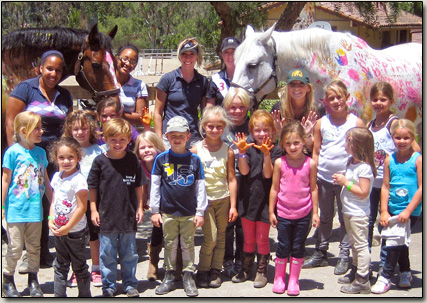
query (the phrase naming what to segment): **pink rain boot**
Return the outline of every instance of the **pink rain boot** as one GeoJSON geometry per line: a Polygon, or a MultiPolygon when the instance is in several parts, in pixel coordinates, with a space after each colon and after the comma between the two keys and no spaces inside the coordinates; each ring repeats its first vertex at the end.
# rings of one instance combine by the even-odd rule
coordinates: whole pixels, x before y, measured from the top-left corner
{"type": "Polygon", "coordinates": [[[286,289],[285,278],[286,272],[287,258],[280,258],[276,257],[275,262],[275,275],[273,288],[273,292],[275,293],[282,294],[284,293],[286,289]]]}
{"type": "Polygon", "coordinates": [[[292,296],[296,296],[299,295],[300,291],[299,284],[299,278],[302,266],[304,262],[304,258],[297,258],[291,257],[290,260],[290,268],[289,272],[288,289],[287,294],[292,296]]]}

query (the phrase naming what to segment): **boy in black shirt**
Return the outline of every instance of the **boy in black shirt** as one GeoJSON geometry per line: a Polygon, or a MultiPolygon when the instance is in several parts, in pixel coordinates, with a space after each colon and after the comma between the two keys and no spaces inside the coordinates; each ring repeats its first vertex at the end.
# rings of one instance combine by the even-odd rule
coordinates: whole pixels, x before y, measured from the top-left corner
{"type": "Polygon", "coordinates": [[[120,118],[116,118],[107,122],[103,127],[103,138],[109,148],[107,152],[98,156],[94,160],[88,179],[88,184],[90,196],[91,218],[94,225],[100,227],[100,259],[103,293],[103,297],[113,297],[116,290],[117,252],[119,255],[123,287],[128,297],[138,297],[137,285],[138,281],[135,276],[138,258],[136,246],[136,238],[137,224],[143,220],[143,185],[148,183],[139,161],[133,153],[125,150],[131,139],[131,125],[126,121],[120,118]]]}

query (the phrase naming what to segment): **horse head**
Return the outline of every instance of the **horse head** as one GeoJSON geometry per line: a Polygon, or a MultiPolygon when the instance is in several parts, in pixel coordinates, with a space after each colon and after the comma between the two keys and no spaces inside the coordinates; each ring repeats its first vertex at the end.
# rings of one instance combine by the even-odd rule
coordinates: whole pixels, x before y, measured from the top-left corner
{"type": "Polygon", "coordinates": [[[99,33],[97,24],[95,24],[83,43],[74,68],[74,72],[76,76],[76,80],[81,87],[91,92],[93,100],[97,103],[102,99],[106,97],[114,97],[119,101],[118,93],[119,91],[119,86],[115,75],[116,65],[111,49],[111,41],[117,32],[117,25],[106,35],[99,33]]]}
{"type": "Polygon", "coordinates": [[[257,107],[259,103],[265,96],[276,88],[278,82],[276,69],[277,67],[277,57],[276,42],[272,36],[275,26],[275,24],[266,31],[261,33],[255,33],[253,28],[248,24],[245,35],[245,40],[237,48],[235,54],[235,70],[231,85],[237,87],[246,89],[253,97],[255,102],[253,106],[257,107]]]}

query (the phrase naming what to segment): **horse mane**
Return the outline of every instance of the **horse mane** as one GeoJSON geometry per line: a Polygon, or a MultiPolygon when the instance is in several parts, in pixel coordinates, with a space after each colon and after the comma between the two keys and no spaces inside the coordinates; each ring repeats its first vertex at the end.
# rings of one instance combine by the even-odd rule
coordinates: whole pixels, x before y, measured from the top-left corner
{"type": "MultiPolygon", "coordinates": [[[[61,27],[55,27],[51,28],[31,28],[21,29],[10,33],[2,37],[2,54],[9,50],[9,56],[18,57],[29,52],[40,55],[45,51],[51,49],[55,49],[62,52],[71,50],[72,49],[77,50],[76,47],[82,45],[82,43],[89,32],[86,30],[61,27]]],[[[112,49],[111,38],[107,35],[99,32],[97,39],[100,45],[105,48],[112,49]]]]}
{"type": "Polygon", "coordinates": [[[281,41],[280,48],[280,52],[283,54],[287,54],[296,58],[302,58],[311,59],[313,54],[313,50],[317,50],[317,55],[325,58],[330,56],[330,50],[328,41],[333,37],[331,36],[339,33],[330,32],[330,31],[315,28],[313,29],[308,29],[295,31],[285,32],[284,33],[276,32],[276,35],[280,35],[282,34],[286,35],[282,40],[280,36],[276,38],[277,41],[281,41]]]}

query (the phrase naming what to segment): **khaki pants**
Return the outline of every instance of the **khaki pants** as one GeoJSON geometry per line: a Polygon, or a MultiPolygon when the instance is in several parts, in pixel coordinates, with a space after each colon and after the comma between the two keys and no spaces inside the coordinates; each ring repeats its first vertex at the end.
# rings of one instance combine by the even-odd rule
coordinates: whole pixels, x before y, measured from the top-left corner
{"type": "Polygon", "coordinates": [[[39,272],[40,258],[40,241],[42,225],[42,222],[36,222],[32,223],[7,223],[7,234],[9,242],[5,259],[5,265],[3,272],[8,275],[14,275],[18,260],[21,258],[23,249],[25,244],[27,252],[28,264],[28,271],[34,273],[39,272]]]}
{"type": "Polygon", "coordinates": [[[194,272],[195,270],[194,262],[195,258],[194,245],[194,237],[196,229],[194,222],[194,216],[178,216],[162,213],[163,224],[162,224],[164,239],[164,262],[166,270],[176,270],[176,259],[177,247],[179,239],[178,237],[181,237],[181,242],[183,271],[189,271],[194,272]]]}
{"type": "Polygon", "coordinates": [[[351,216],[344,214],[343,217],[346,229],[349,237],[349,241],[352,249],[353,261],[353,265],[357,267],[357,274],[362,277],[367,277],[369,274],[370,259],[370,254],[368,242],[368,235],[369,217],[367,216],[355,217],[357,216],[351,216]]]}
{"type": "Polygon", "coordinates": [[[205,212],[204,219],[206,219],[202,228],[204,236],[200,251],[198,270],[201,271],[208,271],[212,268],[221,271],[225,252],[225,239],[230,203],[229,197],[216,200],[209,200],[209,205],[205,212]]]}

